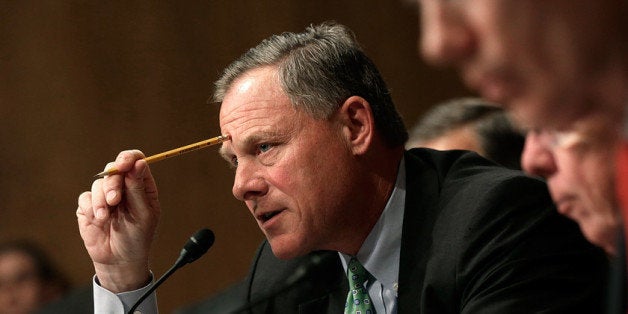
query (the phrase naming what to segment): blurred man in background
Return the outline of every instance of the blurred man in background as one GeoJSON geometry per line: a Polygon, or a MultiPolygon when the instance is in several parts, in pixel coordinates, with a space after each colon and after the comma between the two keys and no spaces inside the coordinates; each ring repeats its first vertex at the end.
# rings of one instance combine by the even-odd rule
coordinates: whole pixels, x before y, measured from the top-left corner
{"type": "MultiPolygon", "coordinates": [[[[556,170],[549,170],[547,161],[542,168],[524,160],[533,173],[549,176],[554,199],[558,204],[561,212],[578,221],[589,238],[613,253],[613,236],[607,234],[619,231],[614,226],[622,225],[628,230],[628,145],[627,139],[628,69],[628,2],[623,0],[577,1],[562,0],[552,1],[505,0],[453,1],[419,0],[421,23],[420,50],[427,61],[436,65],[451,65],[457,68],[466,84],[481,93],[484,98],[502,104],[511,111],[522,125],[532,131],[526,150],[541,152],[536,158],[547,158],[547,148],[558,149],[568,133],[586,142],[601,140],[603,145],[590,145],[580,153],[579,159],[592,161],[577,175],[562,178],[569,180],[566,185],[581,186],[587,175],[585,184],[600,184],[592,192],[586,189],[572,189],[571,198],[558,192],[556,170]],[[600,219],[590,219],[593,208],[601,212],[616,211],[600,219]],[[610,150],[606,163],[596,161],[610,150]],[[608,172],[617,179],[607,185],[608,172]],[[572,205],[574,197],[586,205],[572,205]],[[623,212],[623,224],[620,220],[619,207],[623,212]],[[599,226],[605,226],[606,231],[600,232],[599,226]]],[[[618,245],[618,258],[624,270],[616,276],[625,276],[625,245],[618,245]]]]}
{"type": "Polygon", "coordinates": [[[406,149],[418,147],[424,147],[442,150],[460,149],[473,151],[499,164],[512,169],[520,169],[520,161],[525,139],[523,135],[511,122],[503,110],[496,105],[479,98],[455,98],[438,104],[422,116],[410,130],[406,149]]]}
{"type": "Polygon", "coordinates": [[[553,1],[509,0],[446,1],[435,0],[419,0],[421,19],[421,52],[427,61],[436,65],[451,65],[457,68],[466,84],[479,92],[488,100],[503,105],[529,128],[568,128],[576,121],[594,112],[603,113],[610,125],[617,126],[621,124],[627,99],[628,79],[628,23],[628,2],[621,0],[580,1],[561,0],[553,1]]]}
{"type": "Polygon", "coordinates": [[[528,132],[522,160],[523,169],[532,174],[546,178],[550,191],[559,212],[578,222],[582,231],[589,241],[601,247],[611,256],[616,256],[618,236],[621,229],[621,215],[614,202],[614,181],[615,169],[613,161],[616,152],[617,134],[606,128],[606,121],[600,117],[580,120],[573,125],[577,131],[561,132],[542,130],[532,130],[528,132]]]}

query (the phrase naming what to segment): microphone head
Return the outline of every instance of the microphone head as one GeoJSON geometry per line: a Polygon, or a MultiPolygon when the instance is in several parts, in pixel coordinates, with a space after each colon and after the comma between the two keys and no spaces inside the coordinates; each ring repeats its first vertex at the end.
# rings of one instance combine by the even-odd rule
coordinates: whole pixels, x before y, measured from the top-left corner
{"type": "Polygon", "coordinates": [[[205,228],[196,232],[187,242],[181,252],[179,260],[181,260],[185,264],[193,262],[207,252],[209,248],[213,245],[215,238],[214,234],[210,229],[205,228]]]}

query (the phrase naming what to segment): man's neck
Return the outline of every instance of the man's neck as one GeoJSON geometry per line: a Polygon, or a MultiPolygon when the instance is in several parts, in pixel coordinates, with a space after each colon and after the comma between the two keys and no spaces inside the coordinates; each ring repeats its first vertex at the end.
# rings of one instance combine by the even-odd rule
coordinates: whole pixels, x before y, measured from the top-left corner
{"type": "Polygon", "coordinates": [[[379,219],[393,191],[396,181],[400,163],[403,157],[403,147],[397,149],[387,149],[387,153],[376,154],[377,158],[372,158],[369,162],[365,163],[364,171],[365,175],[361,180],[364,189],[360,191],[357,202],[361,203],[363,229],[354,237],[341,249],[336,251],[355,256],[372,229],[379,219]]]}

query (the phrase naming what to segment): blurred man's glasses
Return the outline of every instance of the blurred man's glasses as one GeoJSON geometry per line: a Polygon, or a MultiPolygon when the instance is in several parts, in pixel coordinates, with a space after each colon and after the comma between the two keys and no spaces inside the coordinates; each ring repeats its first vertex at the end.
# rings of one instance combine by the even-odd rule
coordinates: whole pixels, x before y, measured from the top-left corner
{"type": "Polygon", "coordinates": [[[542,129],[544,130],[532,130],[528,132],[532,133],[537,138],[539,143],[545,148],[549,150],[553,150],[561,148],[567,148],[572,146],[582,141],[582,137],[583,138],[579,132],[571,131],[562,131],[548,130],[542,129]]]}

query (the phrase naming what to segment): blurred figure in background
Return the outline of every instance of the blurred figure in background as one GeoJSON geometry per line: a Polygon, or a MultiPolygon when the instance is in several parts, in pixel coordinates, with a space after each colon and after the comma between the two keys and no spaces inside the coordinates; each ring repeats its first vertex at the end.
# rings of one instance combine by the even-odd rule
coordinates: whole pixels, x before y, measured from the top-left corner
{"type": "Polygon", "coordinates": [[[578,121],[570,131],[556,131],[540,129],[534,129],[528,132],[522,159],[522,166],[525,171],[545,178],[558,211],[577,222],[582,232],[589,241],[605,250],[610,258],[611,270],[609,276],[607,291],[607,306],[606,313],[626,313],[626,270],[624,237],[622,235],[622,217],[614,193],[616,189],[614,178],[616,174],[614,159],[619,149],[619,134],[608,127],[608,121],[601,116],[593,114],[590,118],[578,121]]]}
{"type": "Polygon", "coordinates": [[[63,296],[69,288],[69,283],[63,275],[56,269],[47,255],[40,247],[29,241],[22,240],[0,244],[0,314],[22,314],[33,313],[44,305],[63,296]]]}
{"type": "Polygon", "coordinates": [[[425,60],[435,65],[446,65],[455,67],[468,87],[477,91],[486,99],[504,106],[528,127],[564,129],[570,128],[574,122],[595,113],[604,115],[608,125],[621,126],[628,97],[628,2],[621,0],[577,1],[564,0],[548,1],[510,0],[443,1],[439,0],[418,0],[421,27],[420,50],[425,60]]]}
{"type": "MultiPolygon", "coordinates": [[[[534,149],[541,152],[547,150],[547,143],[556,148],[564,134],[579,134],[589,138],[586,151],[576,147],[582,159],[585,151],[594,155],[590,159],[599,159],[601,155],[606,156],[606,162],[596,162],[601,168],[590,167],[587,171],[592,176],[610,171],[620,174],[617,187],[612,187],[605,200],[614,208],[619,208],[617,196],[624,200],[624,225],[628,223],[628,114],[628,31],[628,2],[620,0],[582,1],[520,1],[514,0],[496,1],[490,0],[449,2],[436,0],[419,0],[421,19],[420,49],[425,60],[436,65],[449,65],[458,69],[467,86],[479,92],[484,98],[503,104],[521,124],[532,131],[527,146],[537,145],[537,135],[544,134],[545,144],[534,149]],[[596,128],[594,132],[579,129],[596,128]],[[613,150],[617,156],[606,153],[613,150]],[[608,166],[617,168],[609,171],[608,166]],[[614,194],[612,188],[619,192],[614,194]]],[[[530,165],[533,173],[547,176],[548,166],[530,165]]],[[[579,222],[573,210],[564,206],[561,211],[579,222]]],[[[581,195],[579,199],[591,199],[590,195],[581,195]]],[[[560,205],[563,199],[553,199],[560,205]]],[[[549,170],[554,178],[557,171],[549,170]]],[[[574,185],[583,183],[575,180],[574,185]]]]}
{"type": "Polygon", "coordinates": [[[558,211],[578,223],[583,233],[589,241],[602,248],[611,256],[615,256],[617,252],[617,240],[621,227],[621,214],[614,201],[614,180],[615,170],[613,160],[617,150],[618,134],[607,129],[607,121],[600,116],[592,117],[575,123],[572,131],[562,132],[535,129],[528,132],[524,151],[522,157],[522,166],[525,171],[545,178],[558,211]]]}
{"type": "Polygon", "coordinates": [[[525,139],[522,133],[514,127],[504,111],[496,105],[479,98],[456,98],[438,104],[420,118],[410,131],[409,139],[406,145],[406,149],[418,147],[424,147],[442,150],[462,149],[473,151],[508,168],[515,169],[520,169],[520,160],[525,139]]]}
{"type": "MultiPolygon", "coordinates": [[[[617,226],[623,222],[623,236],[618,244],[604,243],[605,248],[617,251],[616,264],[622,264],[621,271],[612,276],[626,283],[625,239],[628,231],[628,80],[628,2],[623,0],[577,1],[556,1],[494,0],[460,1],[418,0],[421,28],[420,49],[425,60],[435,65],[448,65],[457,68],[467,86],[479,92],[484,98],[503,104],[523,126],[532,130],[527,146],[537,151],[537,158],[550,158],[548,147],[555,149],[554,164],[529,166],[533,173],[547,176],[554,199],[561,211],[578,222],[590,240],[613,239],[612,235],[599,238],[591,232],[592,212],[573,200],[579,200],[580,204],[595,204],[595,198],[602,201],[602,207],[586,205],[589,209],[608,211],[622,211],[624,215],[614,213],[598,223],[617,226]],[[558,193],[558,178],[569,180],[564,164],[558,157],[559,151],[571,145],[577,159],[590,161],[572,174],[571,193],[558,193]],[[605,177],[609,173],[616,178],[607,188],[601,187],[607,179],[584,181],[598,176],[605,177]],[[578,129],[589,123],[596,125],[591,133],[578,129]],[[583,184],[593,184],[594,189],[574,188],[583,184]],[[566,145],[574,138],[582,137],[589,140],[574,140],[575,144],[566,145]],[[609,224],[605,219],[613,217],[615,221],[609,224]],[[541,136],[545,144],[537,145],[541,136]],[[591,145],[577,144],[588,141],[591,145]]],[[[626,291],[620,287],[617,293],[620,297],[610,312],[626,313],[626,291]]],[[[609,227],[604,233],[616,232],[622,229],[609,227]]]]}

